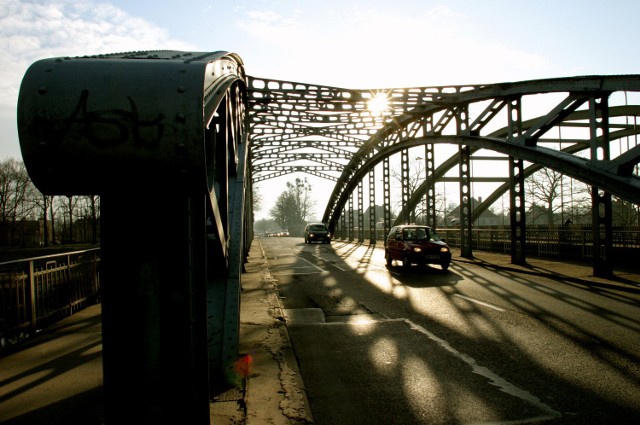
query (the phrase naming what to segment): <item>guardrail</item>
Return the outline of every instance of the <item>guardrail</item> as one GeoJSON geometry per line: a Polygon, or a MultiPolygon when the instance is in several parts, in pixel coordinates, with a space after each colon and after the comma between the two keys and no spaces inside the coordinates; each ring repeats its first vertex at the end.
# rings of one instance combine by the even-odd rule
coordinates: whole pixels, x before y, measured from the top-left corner
{"type": "MultiPolygon", "coordinates": [[[[557,227],[541,226],[527,228],[526,241],[526,254],[538,257],[547,257],[570,261],[593,261],[593,229],[589,226],[557,227]]],[[[640,226],[614,226],[612,238],[612,248],[614,252],[616,264],[625,265],[636,265],[638,256],[640,252],[640,226]]],[[[488,228],[476,227],[471,230],[471,239],[472,249],[509,254],[511,249],[511,232],[509,227],[500,227],[488,228]]],[[[438,235],[446,241],[451,247],[460,248],[460,228],[437,228],[438,235]]],[[[383,229],[376,229],[375,241],[383,242],[386,236],[383,229]]],[[[363,229],[362,237],[363,241],[369,240],[371,236],[369,229],[363,229]]],[[[336,239],[349,239],[347,232],[343,234],[336,235],[336,239]]],[[[358,240],[359,233],[356,227],[351,240],[358,240]]]]}
{"type": "Polygon", "coordinates": [[[89,305],[99,301],[100,297],[100,248],[37,257],[0,263],[0,351],[35,334],[40,329],[61,317],[68,316],[89,305]]]}
{"type": "MultiPolygon", "coordinates": [[[[546,257],[574,261],[591,261],[593,257],[593,229],[589,227],[545,227],[527,227],[526,242],[526,254],[538,257],[546,257]]],[[[625,228],[613,227],[612,246],[615,263],[631,265],[637,261],[637,255],[640,250],[640,228],[630,226],[625,228]]],[[[477,228],[472,230],[472,249],[495,252],[510,253],[511,247],[511,236],[510,229],[486,228],[477,228]]],[[[438,229],[439,236],[446,239],[449,246],[460,247],[460,234],[459,229],[438,229]]]]}

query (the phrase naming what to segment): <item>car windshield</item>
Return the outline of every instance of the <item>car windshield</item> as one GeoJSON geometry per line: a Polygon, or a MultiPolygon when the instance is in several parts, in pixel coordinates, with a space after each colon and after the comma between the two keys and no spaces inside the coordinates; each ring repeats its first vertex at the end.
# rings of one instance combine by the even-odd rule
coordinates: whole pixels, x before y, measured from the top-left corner
{"type": "Polygon", "coordinates": [[[311,225],[309,229],[311,231],[322,231],[326,230],[326,227],[323,225],[311,225]]]}
{"type": "Polygon", "coordinates": [[[403,231],[403,240],[420,240],[439,241],[440,239],[434,230],[427,228],[405,228],[403,231]]]}

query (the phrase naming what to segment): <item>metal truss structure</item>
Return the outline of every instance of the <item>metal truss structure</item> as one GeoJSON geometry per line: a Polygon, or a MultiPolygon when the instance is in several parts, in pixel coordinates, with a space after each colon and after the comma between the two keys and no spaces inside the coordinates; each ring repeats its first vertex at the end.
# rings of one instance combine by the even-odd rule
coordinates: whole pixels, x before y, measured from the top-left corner
{"type": "Polygon", "coordinates": [[[462,255],[471,255],[471,225],[476,215],[508,191],[510,200],[513,262],[524,262],[525,220],[524,178],[544,166],[592,186],[596,273],[608,272],[611,237],[611,196],[640,205],[638,128],[640,76],[593,76],[483,85],[355,90],[247,76],[240,56],[226,52],[153,51],[39,60],[24,75],[18,101],[18,127],[23,159],[34,184],[46,195],[101,195],[101,266],[105,423],[209,423],[210,389],[237,360],[241,275],[253,235],[252,184],[299,171],[336,183],[322,218],[342,237],[364,239],[365,205],[369,205],[370,231],[381,219],[386,234],[392,225],[393,169],[399,162],[400,206],[396,221],[411,222],[422,204],[426,223],[436,224],[436,184],[455,182],[459,190],[462,255]],[[473,184],[494,183],[494,191],[479,207],[472,204],[473,184]],[[418,187],[409,185],[418,157],[425,175],[418,187]],[[490,167],[487,175],[478,175],[478,162],[507,164],[505,168],[490,167]],[[381,196],[383,208],[379,214],[375,205],[381,196]]]}
{"type": "Polygon", "coordinates": [[[101,198],[101,294],[102,310],[105,423],[210,423],[210,388],[223,382],[226,370],[232,368],[238,356],[240,280],[252,237],[251,184],[248,163],[248,135],[246,131],[246,78],[241,57],[225,52],[192,52],[162,51],[125,53],[90,57],[42,59],[31,66],[23,79],[18,102],[18,124],[23,159],[34,184],[46,195],[69,195],[98,194],[101,198]]]}
{"type": "Polygon", "coordinates": [[[471,223],[506,191],[510,194],[513,262],[524,262],[525,212],[524,178],[545,167],[590,185],[593,193],[593,222],[598,246],[594,269],[598,275],[610,272],[611,195],[640,205],[640,183],[636,166],[640,160],[640,148],[637,144],[640,78],[637,74],[615,76],[590,76],[479,85],[357,90],[250,77],[248,83],[250,128],[254,182],[298,171],[324,177],[337,182],[322,217],[332,231],[352,235],[357,226],[362,242],[363,185],[368,183],[368,194],[370,235],[374,235],[376,203],[382,197],[384,233],[395,223],[410,222],[418,205],[425,202],[426,222],[435,226],[436,212],[435,195],[437,182],[456,182],[459,190],[462,256],[471,256],[471,223]],[[399,156],[400,210],[395,222],[391,223],[391,171],[389,160],[399,156]],[[472,183],[500,183],[481,205],[472,204],[472,183]],[[424,176],[419,187],[409,188],[412,150],[415,158],[424,159],[424,176]],[[475,176],[472,171],[481,168],[478,163],[505,162],[507,167],[490,166],[488,174],[475,176]],[[377,186],[376,173],[382,172],[382,191],[377,186]],[[443,154],[443,144],[455,147],[443,154]]]}

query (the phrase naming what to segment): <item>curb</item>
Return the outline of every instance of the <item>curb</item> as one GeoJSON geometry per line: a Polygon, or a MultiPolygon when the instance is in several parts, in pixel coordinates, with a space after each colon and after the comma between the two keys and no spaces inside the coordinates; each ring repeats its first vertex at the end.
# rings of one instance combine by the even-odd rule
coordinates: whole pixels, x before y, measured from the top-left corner
{"type": "Polygon", "coordinates": [[[246,407],[246,425],[262,425],[266,423],[273,425],[305,425],[314,423],[313,417],[302,378],[284,318],[284,310],[279,298],[275,282],[266,266],[266,256],[258,239],[253,241],[259,249],[258,266],[260,277],[252,283],[253,287],[243,296],[255,303],[260,302],[267,311],[268,318],[254,319],[241,321],[241,329],[253,333],[253,343],[250,349],[258,361],[254,361],[254,366],[247,379],[244,403],[246,407]]]}

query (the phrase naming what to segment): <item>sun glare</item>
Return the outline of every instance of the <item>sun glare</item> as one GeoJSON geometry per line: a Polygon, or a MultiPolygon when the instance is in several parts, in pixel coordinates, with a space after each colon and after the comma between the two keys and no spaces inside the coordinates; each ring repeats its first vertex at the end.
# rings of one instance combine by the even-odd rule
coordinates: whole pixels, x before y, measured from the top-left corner
{"type": "Polygon", "coordinates": [[[367,106],[372,115],[381,115],[385,113],[389,107],[389,99],[385,93],[376,93],[373,97],[368,103],[367,106]]]}

